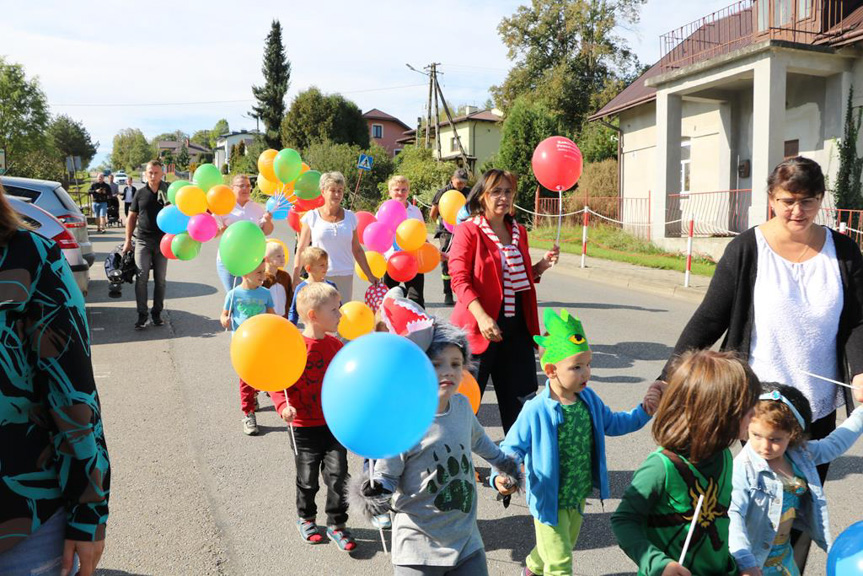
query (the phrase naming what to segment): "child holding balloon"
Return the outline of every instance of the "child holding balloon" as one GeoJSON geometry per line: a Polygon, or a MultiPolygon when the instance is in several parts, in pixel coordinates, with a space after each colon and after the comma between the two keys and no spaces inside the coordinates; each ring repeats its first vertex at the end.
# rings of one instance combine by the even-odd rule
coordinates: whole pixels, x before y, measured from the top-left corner
{"type": "MultiPolygon", "coordinates": [[[[650,387],[641,405],[630,411],[613,413],[588,385],[592,355],[581,321],[563,309],[559,315],[547,307],[543,313],[547,336],[537,336],[533,339],[544,348],[540,363],[548,378],[546,389],[527,402],[501,445],[503,450],[525,463],[527,503],[534,518],[536,545],[526,559],[525,576],[541,575],[560,576],[572,574],[572,553],[582,526],[586,498],[598,487],[602,500],[610,496],[605,456],[605,435],[618,436],[639,430],[647,423],[659,402],[663,387],[657,383],[650,387]]],[[[489,483],[503,495],[511,494],[515,489],[493,469],[489,483]]]]}
{"type": "MultiPolygon", "coordinates": [[[[262,286],[265,278],[265,262],[262,261],[258,267],[242,277],[241,285],[228,291],[221,316],[221,323],[224,328],[230,328],[234,331],[247,319],[256,315],[266,313],[274,314],[274,306],[272,296],[268,290],[262,286]]],[[[241,408],[243,412],[243,430],[246,435],[257,435],[259,431],[257,426],[255,413],[256,407],[257,390],[240,379],[240,388],[241,408]]]]}
{"type": "Polygon", "coordinates": [[[294,290],[294,294],[288,314],[288,318],[293,324],[297,325],[300,319],[300,316],[297,309],[297,298],[301,291],[307,286],[314,283],[326,283],[332,287],[337,288],[336,284],[326,279],[329,262],[329,257],[326,251],[319,247],[309,246],[303,250],[299,257],[303,267],[307,274],[307,278],[299,283],[294,290]]]}
{"type": "Polygon", "coordinates": [[[266,276],[263,286],[269,290],[273,298],[275,313],[288,319],[289,313],[293,299],[293,292],[291,275],[284,270],[286,263],[286,257],[284,245],[278,240],[267,240],[267,246],[264,260],[266,267],[266,276]]]}
{"type": "Polygon", "coordinates": [[[403,297],[400,289],[392,289],[384,300],[383,314],[389,330],[407,337],[424,349],[431,360],[438,378],[438,409],[433,424],[416,446],[401,455],[375,462],[373,482],[359,478],[351,482],[350,491],[351,505],[363,511],[368,520],[389,510],[391,501],[394,510],[392,556],[396,575],[442,575],[483,576],[488,574],[483,542],[476,523],[477,499],[472,453],[476,453],[491,464],[507,471],[507,479],[514,486],[520,482],[520,472],[514,460],[507,457],[487,435],[475,416],[467,398],[456,393],[469,362],[470,354],[466,333],[445,321],[431,318],[413,302],[403,297]]]}
{"type": "Polygon", "coordinates": [[[340,296],[337,289],[325,282],[313,282],[297,293],[295,300],[297,309],[304,323],[303,336],[307,350],[306,368],[299,380],[287,390],[288,397],[282,392],[273,392],[271,396],[277,412],[292,427],[294,432],[298,520],[296,524],[302,540],[308,544],[317,544],[325,542],[316,523],[317,508],[315,498],[319,488],[319,475],[322,475],[327,486],[326,508],[327,522],[327,535],[342,551],[351,552],[356,549],[356,542],[345,526],[348,519],[345,491],[348,478],[347,451],[333,435],[324,418],[321,400],[321,388],[326,370],[342,345],[338,339],[328,334],[337,332],[340,318],[340,296]]]}
{"type": "Polygon", "coordinates": [[[732,457],[729,447],[745,435],[761,391],[760,383],[748,365],[731,353],[702,350],[686,352],[676,359],[651,430],[660,448],[649,455],[636,472],[611,520],[612,528],[621,548],[639,567],[638,575],[685,576],[698,575],[738,575],[738,568],[729,550],[729,508],[732,496],[732,457]]]}
{"type": "MultiPolygon", "coordinates": [[[[388,192],[391,199],[402,204],[406,212],[406,218],[400,222],[393,222],[399,230],[403,222],[407,220],[417,220],[422,223],[422,232],[420,245],[425,242],[425,220],[420,209],[409,202],[410,182],[404,175],[393,175],[388,182],[388,192]]],[[[424,274],[417,272],[413,277],[403,282],[407,298],[415,302],[420,306],[424,308],[424,274]]],[[[398,287],[401,282],[393,278],[388,270],[383,279],[388,288],[398,287]]],[[[395,246],[385,252],[384,255],[388,262],[397,251],[395,246]]]]}
{"type": "Polygon", "coordinates": [[[799,576],[800,572],[795,564],[791,538],[792,525],[806,526],[814,541],[826,551],[831,543],[826,498],[816,466],[836,459],[851,447],[863,432],[863,407],[858,407],[842,425],[822,440],[806,441],[811,426],[812,410],[806,397],[796,388],[782,385],[764,384],[772,390],[761,395],[748,429],[748,443],[734,461],[732,502],[730,509],[730,550],[743,576],[799,576]]]}

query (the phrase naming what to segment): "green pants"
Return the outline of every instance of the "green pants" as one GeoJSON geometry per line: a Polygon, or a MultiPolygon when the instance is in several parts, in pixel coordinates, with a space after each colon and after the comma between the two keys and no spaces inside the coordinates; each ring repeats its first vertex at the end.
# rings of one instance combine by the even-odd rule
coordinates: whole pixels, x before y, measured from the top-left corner
{"type": "Polygon", "coordinates": [[[578,508],[558,510],[558,526],[547,526],[534,518],[536,538],[536,545],[527,558],[526,563],[528,569],[535,574],[545,576],[570,576],[572,572],[572,550],[577,541],[583,520],[584,500],[578,508]]]}

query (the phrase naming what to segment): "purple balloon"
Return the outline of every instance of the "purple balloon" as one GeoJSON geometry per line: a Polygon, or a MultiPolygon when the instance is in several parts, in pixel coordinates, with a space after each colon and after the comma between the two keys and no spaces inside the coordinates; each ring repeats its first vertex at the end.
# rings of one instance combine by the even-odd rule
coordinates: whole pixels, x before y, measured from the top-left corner
{"type": "Polygon", "coordinates": [[[455,226],[449,223],[444,220],[443,223],[446,230],[450,233],[454,233],[455,226]]]}
{"type": "Polygon", "coordinates": [[[393,199],[391,199],[384,202],[379,209],[376,215],[377,221],[384,224],[394,232],[402,222],[407,219],[407,209],[402,203],[393,199]]]}
{"type": "Polygon", "coordinates": [[[392,247],[395,235],[393,231],[385,224],[381,222],[372,222],[365,228],[363,236],[363,242],[367,249],[377,252],[382,254],[392,247]]]}
{"type": "Polygon", "coordinates": [[[199,242],[206,242],[215,237],[218,231],[218,225],[216,220],[211,214],[204,212],[191,217],[188,226],[187,230],[191,238],[199,242]]]}

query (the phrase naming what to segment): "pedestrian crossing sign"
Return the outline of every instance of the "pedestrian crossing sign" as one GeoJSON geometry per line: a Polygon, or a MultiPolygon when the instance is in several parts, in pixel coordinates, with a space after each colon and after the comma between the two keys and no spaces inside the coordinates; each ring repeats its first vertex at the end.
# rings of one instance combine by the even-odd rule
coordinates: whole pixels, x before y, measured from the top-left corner
{"type": "Polygon", "coordinates": [[[373,157],[369,155],[364,154],[360,154],[357,166],[358,169],[368,171],[372,170],[373,161],[373,157]]]}

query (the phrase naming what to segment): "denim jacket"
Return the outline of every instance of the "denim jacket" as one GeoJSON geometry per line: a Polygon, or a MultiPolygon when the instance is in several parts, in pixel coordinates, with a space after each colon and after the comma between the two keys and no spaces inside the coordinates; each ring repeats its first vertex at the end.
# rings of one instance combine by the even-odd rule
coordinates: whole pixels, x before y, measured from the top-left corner
{"type": "MultiPolygon", "coordinates": [[[[763,566],[773,545],[779,523],[782,507],[783,487],[781,481],[765,460],[752,449],[751,444],[747,444],[734,460],[732,501],[729,512],[731,522],[729,541],[730,551],[741,570],[763,566]]],[[[809,489],[801,504],[794,526],[809,533],[814,541],[826,551],[832,542],[829,527],[826,497],[815,466],[827,463],[837,458],[850,448],[863,432],[863,407],[858,407],[844,423],[824,439],[809,442],[787,451],[789,459],[803,473],[809,489]]]]}
{"type": "MultiPolygon", "coordinates": [[[[560,403],[550,397],[550,388],[547,381],[545,388],[525,404],[519,416],[500,446],[504,453],[514,456],[525,463],[526,498],[531,514],[543,524],[554,526],[558,524],[559,461],[557,428],[563,421],[563,410],[560,403]]],[[[612,412],[589,386],[579,393],[589,412],[593,429],[594,449],[591,460],[594,488],[599,489],[601,499],[607,499],[610,494],[605,451],[605,435],[618,436],[639,430],[651,419],[640,405],[628,412],[612,412]]],[[[494,488],[494,479],[500,472],[493,468],[488,483],[494,488]]]]}

